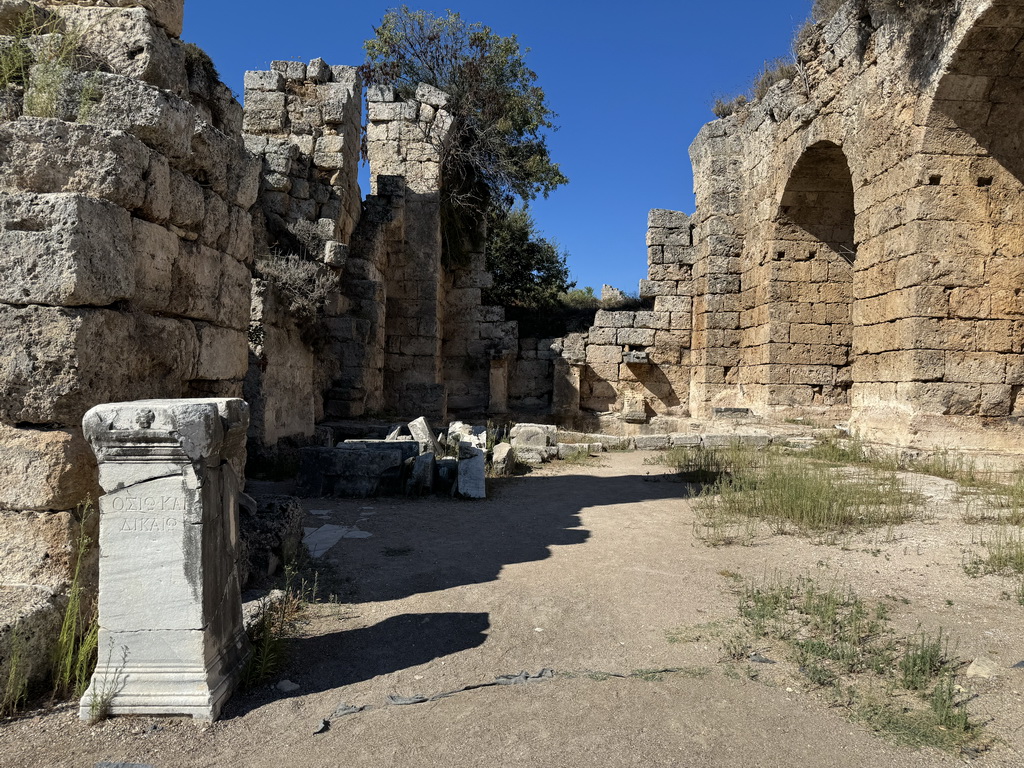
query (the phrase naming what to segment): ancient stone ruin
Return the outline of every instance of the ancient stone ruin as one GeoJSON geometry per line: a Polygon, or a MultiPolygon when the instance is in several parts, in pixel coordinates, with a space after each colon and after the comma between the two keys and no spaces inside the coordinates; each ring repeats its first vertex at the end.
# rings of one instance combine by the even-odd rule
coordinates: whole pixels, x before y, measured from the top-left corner
{"type": "MultiPolygon", "coordinates": [[[[19,0],[0,6],[0,45],[24,54],[26,76],[0,93],[0,557],[0,675],[14,637],[26,647],[38,678],[61,620],[78,527],[96,528],[82,505],[106,489],[81,427],[85,414],[98,405],[148,399],[243,398],[252,409],[247,438],[250,472],[299,465],[303,450],[341,463],[346,439],[385,439],[373,430],[425,416],[432,439],[456,416],[480,424],[489,417],[558,426],[573,433],[523,430],[514,436],[524,456],[543,462],[571,445],[627,441],[642,447],[697,444],[713,419],[737,415],[761,424],[783,419],[843,423],[873,442],[920,449],[955,448],[986,456],[1020,453],[1024,379],[1024,153],[1018,141],[1024,1],[968,0],[908,22],[892,4],[852,1],[804,36],[795,75],[701,131],[690,149],[696,177],[696,212],[652,211],[648,223],[648,278],[640,284],[640,308],[599,311],[589,330],[554,339],[522,338],[501,307],[484,306],[485,253],[475,252],[458,265],[446,259],[441,229],[439,152],[451,127],[446,94],[424,84],[406,101],[386,86],[365,89],[354,67],[282,61],[246,76],[243,110],[199,49],[181,43],[183,0],[78,3],[19,0]],[[364,198],[357,181],[363,128],[372,184],[364,198]],[[15,33],[26,11],[35,15],[29,35],[15,33]]],[[[418,466],[419,489],[434,482],[424,451],[387,447],[418,466]]],[[[456,447],[469,472],[485,448],[466,438],[456,447]]],[[[453,481],[471,497],[480,491],[476,470],[453,481]]]]}

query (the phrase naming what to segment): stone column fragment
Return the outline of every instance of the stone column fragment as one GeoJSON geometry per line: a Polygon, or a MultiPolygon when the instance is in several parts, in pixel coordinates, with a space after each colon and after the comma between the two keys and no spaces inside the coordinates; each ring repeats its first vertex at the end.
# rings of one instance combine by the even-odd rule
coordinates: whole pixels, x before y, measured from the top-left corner
{"type": "Polygon", "coordinates": [[[239,399],[145,400],[96,406],[86,413],[82,425],[99,463],[100,484],[106,493],[100,500],[99,657],[96,671],[79,707],[82,719],[99,714],[186,715],[214,720],[235,687],[248,650],[243,628],[237,568],[238,546],[237,500],[249,417],[247,404],[239,399]]]}

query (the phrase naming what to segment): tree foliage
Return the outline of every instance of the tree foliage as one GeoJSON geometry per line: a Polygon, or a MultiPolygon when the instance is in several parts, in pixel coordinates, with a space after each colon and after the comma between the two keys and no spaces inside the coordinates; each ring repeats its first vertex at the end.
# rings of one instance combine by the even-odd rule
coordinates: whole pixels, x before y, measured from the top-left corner
{"type": "Polygon", "coordinates": [[[575,286],[570,280],[565,254],[556,243],[541,236],[532,218],[524,208],[515,208],[508,211],[496,207],[488,214],[488,237],[487,266],[495,281],[484,297],[488,303],[509,307],[539,308],[556,304],[559,296],[575,286]]]}
{"type": "Polygon", "coordinates": [[[517,198],[525,202],[546,194],[568,181],[550,157],[544,132],[554,129],[554,112],[549,108],[544,92],[536,83],[536,73],[527,66],[516,36],[502,37],[483,24],[465,22],[459,13],[448,11],[443,17],[404,6],[386,12],[373,37],[364,44],[367,55],[365,74],[370,83],[393,85],[405,99],[412,95],[421,81],[447,92],[451,99],[447,108],[454,118],[449,141],[440,148],[446,200],[461,208],[479,212],[491,206],[509,208],[517,198]]]}

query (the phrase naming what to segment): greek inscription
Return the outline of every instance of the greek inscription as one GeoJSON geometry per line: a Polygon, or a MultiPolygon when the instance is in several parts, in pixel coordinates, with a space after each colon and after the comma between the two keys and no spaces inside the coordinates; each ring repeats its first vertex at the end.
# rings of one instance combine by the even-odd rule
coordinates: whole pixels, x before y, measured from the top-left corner
{"type": "Polygon", "coordinates": [[[184,511],[184,501],[178,496],[154,496],[136,497],[120,495],[113,498],[111,506],[115,512],[126,512],[151,513],[184,511]]]}
{"type": "Polygon", "coordinates": [[[143,533],[157,533],[169,531],[177,529],[179,522],[176,518],[162,518],[136,517],[122,520],[120,525],[119,532],[143,533]]]}

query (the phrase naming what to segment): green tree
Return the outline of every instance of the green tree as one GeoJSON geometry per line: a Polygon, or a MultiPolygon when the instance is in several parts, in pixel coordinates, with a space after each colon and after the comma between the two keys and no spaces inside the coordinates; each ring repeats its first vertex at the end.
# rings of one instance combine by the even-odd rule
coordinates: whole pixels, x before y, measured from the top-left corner
{"type": "Polygon", "coordinates": [[[491,206],[509,209],[516,199],[529,202],[539,194],[545,195],[568,181],[550,157],[544,132],[554,129],[554,112],[549,108],[544,92],[536,83],[536,73],[527,66],[516,36],[502,37],[483,24],[465,22],[456,11],[440,16],[403,6],[386,12],[373,37],[364,44],[368,59],[364,68],[368,82],[395,86],[403,97],[411,96],[420,82],[435,86],[450,95],[449,109],[453,118],[451,140],[441,149],[445,202],[478,215],[491,206]]]}
{"type": "Polygon", "coordinates": [[[494,284],[485,294],[485,302],[510,307],[549,307],[557,303],[560,296],[574,287],[576,283],[570,282],[565,253],[559,249],[558,244],[539,235],[532,217],[523,207],[507,211],[495,207],[488,216],[488,237],[487,266],[494,279],[494,284]]]}

